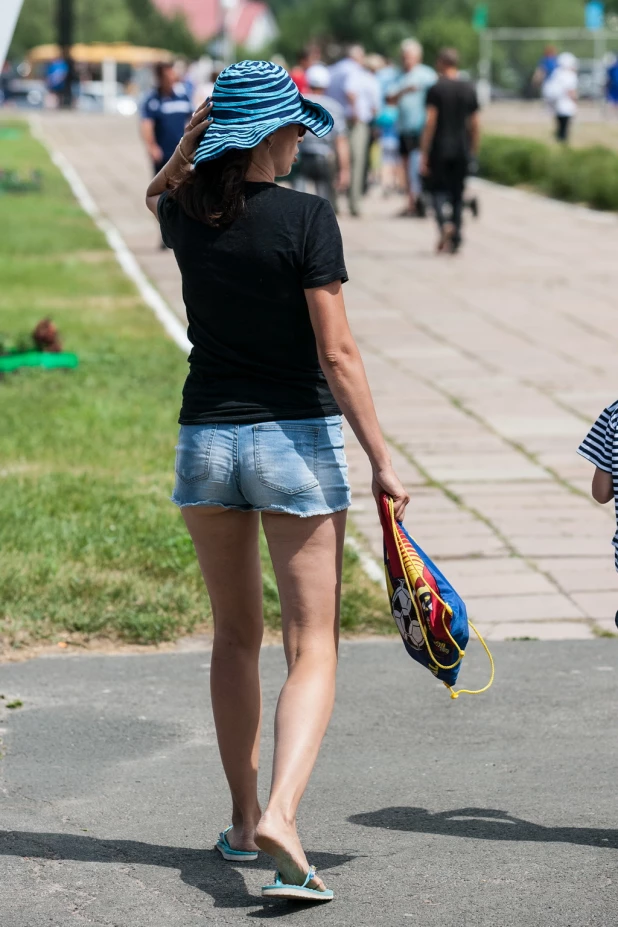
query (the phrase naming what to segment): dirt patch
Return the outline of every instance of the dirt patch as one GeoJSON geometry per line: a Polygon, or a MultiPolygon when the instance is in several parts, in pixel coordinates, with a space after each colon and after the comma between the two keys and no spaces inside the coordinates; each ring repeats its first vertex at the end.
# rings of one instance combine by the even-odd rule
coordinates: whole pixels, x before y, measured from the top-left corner
{"type": "MultiPolygon", "coordinates": [[[[48,642],[35,643],[17,647],[7,646],[0,643],[0,663],[9,663],[24,662],[35,658],[90,654],[95,655],[147,654],[201,652],[210,651],[212,647],[212,632],[206,631],[172,641],[149,645],[133,644],[107,638],[95,638],[89,639],[75,635],[54,643],[48,642]]],[[[392,640],[395,635],[379,635],[368,633],[341,633],[341,640],[392,640]]],[[[282,633],[265,627],[263,642],[263,646],[282,645],[282,633]]]]}

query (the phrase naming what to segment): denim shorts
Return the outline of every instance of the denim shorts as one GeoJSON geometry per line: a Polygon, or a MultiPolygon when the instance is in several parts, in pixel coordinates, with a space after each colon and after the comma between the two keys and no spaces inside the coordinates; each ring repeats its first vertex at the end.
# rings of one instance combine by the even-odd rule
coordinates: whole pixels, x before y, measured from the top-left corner
{"type": "Polygon", "coordinates": [[[286,513],[305,517],[328,514],[348,508],[351,503],[341,415],[309,419],[271,422],[255,424],[215,424],[181,425],[176,453],[176,480],[172,501],[180,507],[196,505],[215,506],[242,511],[266,511],[286,513]]]}

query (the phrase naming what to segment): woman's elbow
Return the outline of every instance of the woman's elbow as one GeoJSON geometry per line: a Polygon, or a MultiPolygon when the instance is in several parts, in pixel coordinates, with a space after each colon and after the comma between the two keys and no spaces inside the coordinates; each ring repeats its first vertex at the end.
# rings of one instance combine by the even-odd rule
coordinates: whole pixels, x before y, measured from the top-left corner
{"type": "Polygon", "coordinates": [[[322,349],[320,352],[320,362],[323,367],[334,371],[344,370],[355,357],[358,352],[355,344],[351,343],[344,343],[339,345],[322,349]]]}

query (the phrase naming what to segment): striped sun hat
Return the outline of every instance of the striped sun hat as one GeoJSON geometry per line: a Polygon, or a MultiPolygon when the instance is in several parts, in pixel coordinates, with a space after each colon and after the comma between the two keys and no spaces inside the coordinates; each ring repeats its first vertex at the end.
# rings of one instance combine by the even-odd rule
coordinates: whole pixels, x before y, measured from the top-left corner
{"type": "Polygon", "coordinates": [[[194,159],[194,164],[214,159],[231,149],[246,149],[254,147],[270,134],[286,125],[297,124],[302,125],[321,138],[333,129],[333,119],[329,112],[318,104],[303,98],[285,68],[271,62],[246,60],[232,65],[222,71],[215,83],[213,93],[212,123],[198,146],[194,159]]]}

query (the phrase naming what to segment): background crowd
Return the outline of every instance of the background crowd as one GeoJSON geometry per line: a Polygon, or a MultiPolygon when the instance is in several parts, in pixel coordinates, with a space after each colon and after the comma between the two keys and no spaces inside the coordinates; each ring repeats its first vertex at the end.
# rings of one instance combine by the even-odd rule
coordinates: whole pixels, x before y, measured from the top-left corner
{"type": "MultiPolygon", "coordinates": [[[[442,49],[434,68],[423,62],[423,48],[415,38],[403,40],[397,64],[377,54],[366,54],[362,46],[353,44],[342,58],[329,66],[322,62],[320,47],[309,46],[289,72],[300,93],[324,106],[333,116],[334,130],[322,139],[307,132],[289,182],[299,191],[316,193],[329,200],[337,212],[341,198],[347,199],[349,215],[360,217],[362,199],[372,185],[387,195],[406,192],[406,206],[398,216],[425,218],[429,202],[435,211],[440,231],[439,250],[456,251],[460,243],[464,183],[478,149],[478,104],[473,84],[460,75],[456,49],[442,49]]],[[[192,108],[212,92],[213,85],[191,79],[191,70],[182,75],[173,64],[156,67],[156,85],[142,104],[142,133],[156,173],[173,151],[192,108]]],[[[218,72],[215,67],[210,77],[215,80],[218,72]]]]}

